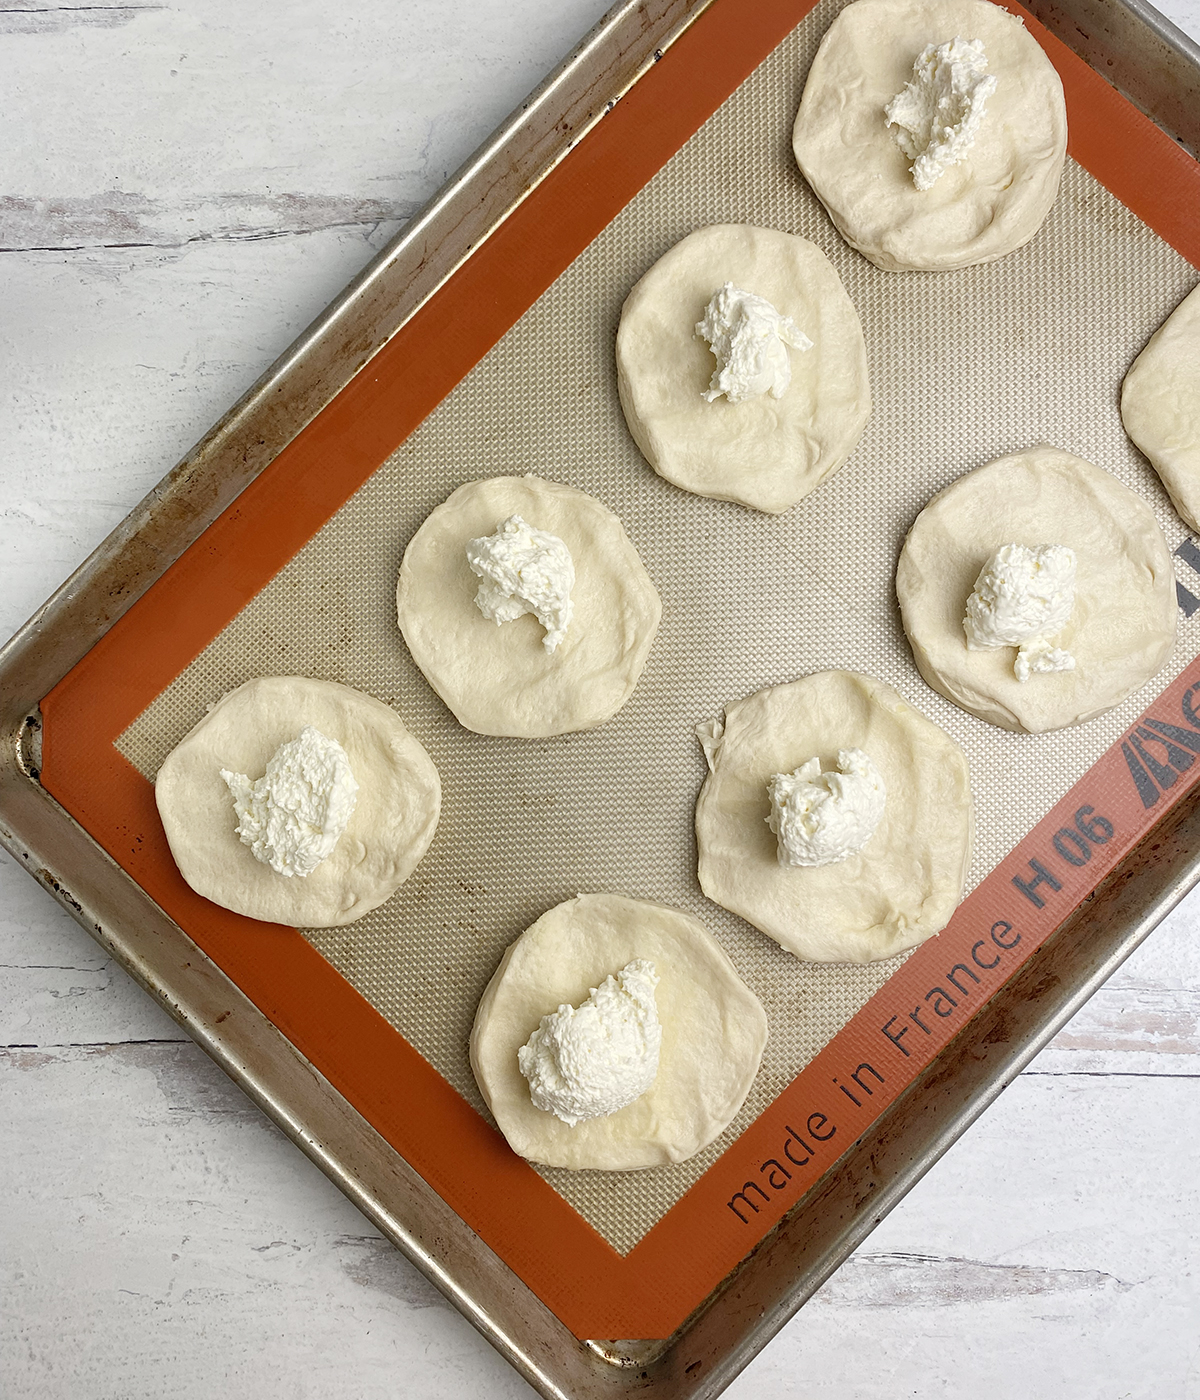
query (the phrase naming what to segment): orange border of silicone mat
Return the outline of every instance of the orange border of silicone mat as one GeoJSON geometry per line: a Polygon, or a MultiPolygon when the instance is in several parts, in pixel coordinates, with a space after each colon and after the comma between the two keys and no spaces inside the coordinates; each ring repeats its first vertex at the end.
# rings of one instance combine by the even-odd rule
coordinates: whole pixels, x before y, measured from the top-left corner
{"type": "MultiPolygon", "coordinates": [[[[607,1245],[295,930],[245,920],[196,896],[177,875],[158,822],[151,785],[114,749],[114,740],[330,517],[810,9],[810,0],[717,0],[446,284],[44,699],[44,786],[197,943],[579,1338],[667,1337],[952,1035],[1163,809],[1142,809],[1119,745],[1101,760],[1080,786],[962,906],[947,930],[918,951],[802,1074],[624,1259],[607,1245]],[[1027,870],[1033,842],[1050,841],[1089,804],[1119,828],[1082,871],[1068,865],[1047,908],[1014,923],[1009,866],[1027,870]],[[956,963],[975,967],[959,1014],[921,997],[956,963]],[[881,1009],[907,1028],[897,1047],[878,1030],[881,1009]],[[754,1210],[729,1204],[755,1178],[754,1210]]],[[[1015,4],[1065,81],[1074,156],[1183,255],[1200,264],[1200,167],[1015,4]]],[[[1176,724],[1181,678],[1153,710],[1176,724]]],[[[1198,764],[1163,797],[1162,807],[1200,773],[1198,764]]]]}

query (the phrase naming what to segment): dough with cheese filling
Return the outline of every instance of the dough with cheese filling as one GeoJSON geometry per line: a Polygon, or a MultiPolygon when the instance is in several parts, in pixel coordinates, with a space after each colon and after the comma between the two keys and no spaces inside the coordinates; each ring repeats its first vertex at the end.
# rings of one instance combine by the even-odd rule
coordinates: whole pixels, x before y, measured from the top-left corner
{"type": "Polygon", "coordinates": [[[1019,19],[988,0],[857,0],[842,10],[825,35],[809,72],[793,132],[793,147],[799,166],[845,240],[883,270],[946,270],[994,261],[1027,243],[1038,230],[1056,198],[1066,150],[1067,126],[1062,84],[1045,52],[1019,19]],[[944,171],[929,190],[918,190],[883,109],[913,78],[913,62],[927,45],[940,45],[957,37],[983,41],[989,73],[997,78],[980,130],[962,162],[944,171]]]}
{"type": "Polygon", "coordinates": [[[768,1032],[765,1012],[716,941],[698,921],[681,911],[615,894],[584,894],[550,909],[508,947],[480,1002],[470,1040],[470,1062],[483,1097],[510,1145],[520,1155],[549,1166],[633,1170],[686,1160],[721,1134],[740,1109],[758,1069],[768,1032]],[[659,980],[655,995],[662,1036],[657,1077],[648,1092],[615,1113],[569,1126],[552,1113],[533,1107],[528,1083],[518,1068],[518,1052],[544,1017],[565,1002],[577,1007],[594,987],[635,959],[652,961],[659,980]]]}
{"type": "Polygon", "coordinates": [[[300,677],[269,677],[249,681],[223,696],[166,757],[155,779],[155,797],[171,851],[184,879],[196,892],[222,906],[252,918],[301,927],[331,927],[351,923],[387,900],[411,873],[432,842],[441,806],[438,771],[423,747],[387,704],[342,684],[300,677]],[[343,747],[359,789],[353,815],[329,856],[305,876],[284,876],[256,858],[237,834],[233,798],[220,770],[225,769],[257,779],[280,744],[295,739],[305,725],[312,725],[343,747]]]}
{"type": "Polygon", "coordinates": [[[619,396],[632,436],[656,473],[698,495],[737,502],[770,513],[781,513],[811,492],[851,454],[872,411],[866,356],[859,318],[831,263],[815,245],[793,234],[746,225],[715,225],[699,229],[674,246],[637,282],[623,305],[616,345],[619,396]],[[766,299],[814,343],[809,350],[790,350],[791,382],[779,400],[767,393],[738,403],[704,400],[716,363],[707,341],[695,331],[711,299],[727,283],[766,299]]]}
{"type": "Polygon", "coordinates": [[[935,496],[915,520],[902,549],[895,581],[902,619],[920,673],[933,688],[970,713],[1002,728],[1039,733],[1085,722],[1113,707],[1156,674],[1170,656],[1175,637],[1177,608],[1174,575],[1168,546],[1148,504],[1107,472],[1054,446],[1039,445],[968,472],[935,496]],[[1075,599],[1069,623],[1051,642],[1075,657],[1075,669],[1034,675],[1022,683],[1014,675],[1015,648],[969,651],[962,619],[981,568],[998,548],[1009,543],[1066,545],[1076,556],[1075,599]]]}
{"type": "Polygon", "coordinates": [[[710,768],[695,809],[700,884],[707,896],[756,926],[798,957],[819,962],[872,962],[912,948],[944,927],[960,900],[972,850],[973,812],[967,761],[959,745],[888,686],[865,675],[835,669],[765,689],[726,707],[725,716],[697,728],[710,768]],[[834,864],[811,867],[781,866],[777,857],[777,839],[766,823],[771,806],[766,787],[773,774],[792,771],[814,756],[833,769],[839,749],[863,749],[880,773],[886,792],[885,813],[862,850],[834,864]]]}
{"type": "Polygon", "coordinates": [[[611,717],[634,692],[662,613],[657,591],[617,516],[598,500],[574,488],[532,476],[487,478],[463,485],[429,515],[406,548],[396,589],[399,627],[419,669],[464,727],[482,734],[538,738],[593,728],[611,717]],[[565,542],[574,564],[573,617],[561,643],[550,653],[542,646],[545,630],[531,613],[499,624],[483,615],[475,601],[480,581],[467,563],[466,543],[494,533],[498,525],[513,515],[565,542]]]}

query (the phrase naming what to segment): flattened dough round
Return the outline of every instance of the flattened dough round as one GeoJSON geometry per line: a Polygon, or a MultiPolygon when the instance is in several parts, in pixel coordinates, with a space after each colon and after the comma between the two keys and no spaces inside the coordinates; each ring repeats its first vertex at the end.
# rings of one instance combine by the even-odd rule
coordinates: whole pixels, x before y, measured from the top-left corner
{"type": "Polygon", "coordinates": [[[698,229],[673,247],[637,282],[624,303],[616,343],[619,394],[631,434],[655,471],[676,485],[699,495],[737,502],[770,513],[781,513],[808,494],[852,453],[872,409],[865,348],[859,318],[831,263],[815,245],[793,234],[747,225],[715,225],[698,229]],[[716,362],[706,341],[694,331],[712,297],[726,282],[765,298],[814,342],[808,351],[789,350],[792,381],[780,400],[767,394],[735,404],[722,397],[709,404],[704,399],[716,362]]]}
{"type": "Polygon", "coordinates": [[[1061,80],[1044,52],[1019,19],[987,0],[856,0],[839,14],[825,35],[810,70],[793,131],[793,148],[803,173],[846,241],[883,270],[947,270],[996,260],[1031,240],[1054,203],[1065,158],[1067,125],[1061,80]],[[967,159],[945,171],[929,190],[917,191],[910,173],[911,162],[898,145],[883,110],[911,79],[914,60],[927,44],[939,45],[957,37],[983,41],[989,71],[998,81],[967,159]]]}
{"type": "Polygon", "coordinates": [[[760,691],[727,707],[723,718],[698,727],[710,769],[696,806],[700,885],[708,897],[747,920],[798,957],[819,962],[872,962],[914,947],[944,927],[959,902],[972,850],[973,810],[966,757],[953,739],[907,704],[893,688],[859,673],[831,670],[760,691]],[[842,862],[820,867],[783,867],[777,860],[777,839],[767,826],[769,778],[819,756],[823,769],[835,768],[838,750],[857,747],[865,751],[882,775],[887,795],[883,819],[863,849],[842,862]]]}
{"type": "Polygon", "coordinates": [[[480,1002],[470,1041],[470,1063],[484,1098],[511,1147],[520,1155],[549,1166],[634,1170],[685,1160],[719,1136],[738,1112],[757,1072],[768,1032],[765,1012],[714,938],[697,920],[675,909],[614,894],[586,894],[560,904],[543,915],[507,949],[480,1002]],[[568,1126],[551,1113],[534,1107],[516,1055],[545,1016],[566,1002],[577,1007],[605,978],[639,957],[653,961],[659,980],[655,995],[662,1033],[658,1075],[652,1087],[633,1103],[611,1115],[568,1126]]]}
{"type": "Polygon", "coordinates": [[[196,892],[222,906],[252,918],[301,927],[332,927],[350,923],[382,904],[412,872],[432,841],[440,810],[440,779],[431,758],[390,707],[366,694],[340,684],[298,677],[252,679],[224,696],[167,756],[156,777],[155,797],[171,851],[183,877],[196,892]],[[295,739],[305,725],[312,725],[343,746],[359,788],[354,814],[331,854],[306,877],[285,877],[258,860],[238,838],[233,800],[220,772],[224,768],[257,779],[280,744],[295,739]]]}
{"type": "Polygon", "coordinates": [[[1170,656],[1175,636],[1177,605],[1169,549],[1149,506],[1107,472],[1065,451],[1042,445],[994,461],[963,476],[933,498],[913,523],[901,552],[895,583],[903,622],[920,673],[934,689],[972,714],[1002,728],[1039,733],[1085,722],[1111,708],[1152,677],[1170,656]],[[1075,670],[1015,679],[1015,648],[968,651],[962,620],[979,572],[995,550],[1006,544],[1064,544],[1076,552],[1076,591],[1071,620],[1055,641],[1076,658],[1075,670]]]}
{"type": "Polygon", "coordinates": [[[633,693],[661,617],[660,597],[617,516],[592,496],[562,484],[527,476],[482,479],[462,486],[432,512],[408,544],[399,573],[397,607],[400,630],[419,669],[465,728],[484,734],[539,738],[596,727],[611,717],[633,693]],[[499,625],[483,615],[474,601],[480,582],[467,563],[465,548],[470,539],[490,535],[513,513],[565,541],[575,566],[574,615],[565,637],[553,654],[543,648],[544,629],[531,614],[499,625]]]}
{"type": "Polygon", "coordinates": [[[1121,413],[1126,432],[1158,472],[1178,514],[1192,530],[1200,531],[1200,285],[1189,294],[1151,338],[1126,375],[1122,388],[1121,413]]]}

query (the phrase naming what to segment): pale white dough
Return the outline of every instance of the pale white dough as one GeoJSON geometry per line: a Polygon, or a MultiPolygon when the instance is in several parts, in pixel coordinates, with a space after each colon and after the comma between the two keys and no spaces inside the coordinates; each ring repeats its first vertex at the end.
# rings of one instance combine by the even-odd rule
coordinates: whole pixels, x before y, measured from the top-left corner
{"type": "Polygon", "coordinates": [[[739,1110],[757,1072],[768,1033],[766,1014],[717,942],[697,920],[677,910],[615,894],[583,894],[548,911],[509,946],[481,999],[470,1039],[470,1062],[483,1097],[510,1145],[520,1155],[549,1166],[633,1170],[686,1160],[721,1134],[739,1110]],[[649,1090],[618,1113],[568,1126],[551,1113],[533,1107],[529,1087],[518,1066],[518,1051],[546,1015],[565,1003],[578,1006],[605,978],[638,958],[652,962],[659,981],[654,993],[662,1034],[657,1077],[649,1090]]]}
{"type": "Polygon", "coordinates": [[[1200,532],[1200,286],[1196,287],[1180,304],[1149,341],[1126,375],[1121,394],[1121,412],[1126,432],[1158,472],[1177,512],[1191,529],[1200,532]]]}
{"type": "Polygon", "coordinates": [[[408,544],[398,577],[397,604],[399,627],[419,669],[463,726],[480,734],[543,737],[592,728],[610,718],[633,693],[661,617],[660,597],[617,516],[593,497],[571,487],[532,476],[487,478],[463,485],[431,513],[408,544]],[[574,565],[573,616],[562,643],[551,653],[543,647],[544,629],[530,613],[499,625],[482,614],[475,602],[479,581],[466,560],[467,541],[492,534],[499,524],[514,514],[565,542],[574,565]]]}
{"type": "Polygon", "coordinates": [[[884,270],[945,270],[994,261],[1031,240],[1054,203],[1065,158],[1067,127],[1061,80],[1044,52],[1019,19],[988,0],[854,0],[832,23],[811,66],[793,132],[793,148],[803,173],[847,242],[884,270]],[[976,139],[961,162],[946,170],[929,190],[915,189],[910,165],[883,113],[887,105],[912,80],[914,60],[928,44],[939,45],[958,37],[983,41],[989,72],[997,80],[976,139]]]}
{"type": "Polygon", "coordinates": [[[710,769],[695,807],[700,884],[706,896],[744,918],[800,958],[822,962],[872,962],[916,946],[945,926],[960,900],[972,849],[973,813],[967,759],[956,743],[888,686],[868,676],[835,669],[766,689],[726,707],[724,716],[697,729],[710,769]],[[816,754],[826,769],[834,766],[839,749],[863,749],[881,774],[887,795],[882,821],[860,851],[837,863],[812,867],[780,866],[776,840],[765,820],[770,808],[766,785],[774,773],[790,771],[816,754]]]}
{"type": "Polygon", "coordinates": [[[408,877],[428,848],[436,828],[440,807],[440,782],[432,759],[391,708],[375,698],[343,685],[296,676],[252,679],[221,698],[163,761],[154,784],[156,800],[171,851],[184,879],[198,894],[247,917],[301,927],[332,927],[350,923],[383,903],[408,877]],[[353,815],[330,854],[307,877],[286,877],[259,860],[238,838],[233,800],[221,769],[259,777],[279,745],[296,737],[305,725],[312,725],[342,745],[359,788],[353,815]]]}
{"type": "Polygon", "coordinates": [[[1042,444],[970,471],[933,498],[913,523],[901,552],[895,583],[903,622],[920,673],[933,688],[969,712],[1002,728],[1039,733],[1083,722],[1111,708],[1152,677],[1170,656],[1175,636],[1177,607],[1169,547],[1148,505],[1108,473],[1065,451],[1042,444]],[[1066,545],[1076,556],[1075,600],[1069,624],[1051,640],[1075,658],[1075,669],[1034,675],[1022,683],[1014,673],[1015,648],[969,651],[963,624],[966,604],[982,567],[997,548],[1008,543],[1066,545]]]}
{"type": "Polygon", "coordinates": [[[865,349],[859,318],[831,263],[815,245],[793,234],[746,225],[712,225],[693,232],[660,258],[629,293],[622,310],[616,345],[619,395],[632,436],[652,467],[667,480],[695,494],[740,503],[769,513],[780,513],[799,501],[845,461],[857,443],[872,409],[865,349]],[[707,342],[695,332],[710,300],[727,282],[765,299],[814,343],[805,351],[789,349],[792,380],[779,399],[768,393],[737,403],[704,400],[716,362],[707,342]]]}

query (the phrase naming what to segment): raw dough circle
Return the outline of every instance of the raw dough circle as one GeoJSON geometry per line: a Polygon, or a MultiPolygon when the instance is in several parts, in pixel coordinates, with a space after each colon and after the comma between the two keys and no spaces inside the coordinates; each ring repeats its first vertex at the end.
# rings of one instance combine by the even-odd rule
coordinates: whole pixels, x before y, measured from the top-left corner
{"type": "Polygon", "coordinates": [[[856,0],[841,12],[824,36],[809,73],[793,131],[793,148],[803,173],[847,242],[884,270],[944,270],[994,261],[1031,240],[1054,203],[1065,158],[1067,130],[1062,84],[1050,60],[1019,19],[987,0],[856,0]],[[912,78],[913,62],[927,44],[939,45],[957,37],[983,41],[990,73],[998,79],[974,143],[963,161],[945,171],[929,190],[918,191],[883,110],[912,78]]]}
{"type": "Polygon", "coordinates": [[[707,896],[756,926],[798,957],[812,961],[864,963],[886,958],[917,945],[943,928],[959,903],[973,845],[973,809],[966,756],[952,738],[906,703],[891,687],[859,673],[831,670],[760,691],[727,707],[724,718],[698,728],[710,767],[695,809],[700,883],[707,896]],[[767,826],[769,778],[819,756],[824,770],[834,768],[839,749],[862,748],[880,772],[887,793],[883,819],[863,849],[845,860],[822,867],[782,867],[777,860],[777,839],[767,826]]]}
{"type": "Polygon", "coordinates": [[[185,881],[199,894],[230,910],[257,919],[310,929],[349,924],[383,903],[407,878],[427,850],[436,829],[440,807],[440,784],[437,771],[426,751],[387,704],[345,685],[300,677],[274,677],[251,680],[223,696],[166,757],[155,781],[155,797],[171,851],[185,881]],[[233,800],[220,772],[224,768],[257,779],[280,744],[292,740],[309,723],[343,746],[359,788],[354,814],[331,854],[306,877],[281,875],[256,858],[237,836],[233,800]]]}
{"type": "Polygon", "coordinates": [[[615,894],[586,894],[560,904],[543,915],[507,949],[480,1002],[470,1040],[470,1062],[483,1097],[510,1145],[520,1155],[549,1166],[633,1170],[686,1160],[719,1136],[740,1109],[759,1067],[768,1032],[765,1012],[716,941],[696,919],[677,910],[615,894]],[[633,1103],[611,1115],[568,1126],[551,1113],[534,1107],[516,1055],[543,1018],[564,1003],[576,1006],[609,975],[640,958],[653,961],[659,980],[655,995],[662,1033],[658,1075],[652,1087],[633,1103]]]}
{"type": "Polygon", "coordinates": [[[1110,709],[1152,677],[1170,656],[1176,629],[1175,583],[1168,546],[1149,506],[1107,472],[1065,451],[1042,445],[994,461],[963,476],[933,498],[912,524],[900,556],[895,583],[903,622],[920,673],[933,688],[971,714],[1003,728],[1039,733],[1083,722],[1110,709]],[[996,549],[1006,544],[1063,544],[1076,551],[1076,598],[1070,622],[1054,641],[1075,656],[1075,670],[1035,675],[1022,684],[1014,674],[1015,648],[968,651],[962,618],[980,570],[996,549]]]}
{"type": "Polygon", "coordinates": [[[865,348],[859,318],[831,263],[815,245],[796,235],[747,225],[715,225],[699,229],[674,246],[637,282],[624,303],[616,343],[619,395],[631,433],[654,470],[674,484],[702,496],[735,501],[766,512],[780,513],[799,501],[846,460],[856,445],[872,409],[865,348]],[[724,396],[710,403],[704,399],[716,362],[706,341],[694,331],[712,297],[726,282],[765,298],[814,342],[809,351],[789,351],[793,379],[780,400],[767,394],[733,405],[724,396]]]}
{"type": "Polygon", "coordinates": [[[465,728],[486,735],[543,737],[592,728],[606,721],[624,704],[636,686],[662,613],[659,597],[618,517],[593,497],[562,484],[527,476],[482,479],[462,486],[428,516],[407,547],[399,574],[397,604],[399,625],[418,668],[465,728]],[[484,617],[474,600],[480,582],[467,563],[465,548],[470,539],[492,534],[513,513],[566,542],[575,567],[574,616],[564,639],[552,654],[543,648],[544,629],[531,614],[500,625],[484,617]]]}
{"type": "Polygon", "coordinates": [[[1178,514],[1192,530],[1200,531],[1200,285],[1189,294],[1151,338],[1126,375],[1122,388],[1121,413],[1126,432],[1158,472],[1178,514]]]}

